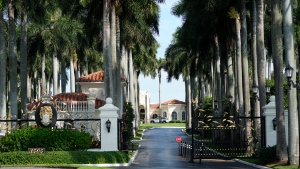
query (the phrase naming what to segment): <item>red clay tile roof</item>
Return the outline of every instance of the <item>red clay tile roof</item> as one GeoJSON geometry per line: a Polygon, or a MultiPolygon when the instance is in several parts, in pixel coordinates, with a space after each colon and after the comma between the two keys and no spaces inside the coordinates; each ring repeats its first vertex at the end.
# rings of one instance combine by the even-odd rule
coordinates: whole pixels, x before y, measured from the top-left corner
{"type": "MultiPolygon", "coordinates": [[[[104,71],[102,70],[97,72],[96,72],[80,77],[76,79],[76,82],[104,82],[104,71]]],[[[123,77],[121,77],[121,81],[126,81],[124,82],[128,81],[123,77]]]]}
{"type": "Polygon", "coordinates": [[[150,108],[159,108],[159,104],[150,104],[150,108]]]}
{"type": "Polygon", "coordinates": [[[81,93],[77,92],[79,93],[60,93],[53,96],[52,97],[54,101],[87,101],[87,97],[86,94],[79,92],[81,93]]]}
{"type": "MultiPolygon", "coordinates": [[[[55,101],[87,101],[87,97],[86,94],[79,92],[77,93],[62,93],[52,96],[54,102],[55,101]]],[[[35,110],[41,103],[41,101],[37,101],[39,102],[35,102],[27,104],[27,109],[30,110],[35,110]]],[[[105,101],[104,101],[100,99],[96,98],[95,101],[95,108],[97,109],[105,105],[105,101]]]]}
{"type": "Polygon", "coordinates": [[[164,104],[185,104],[185,102],[179,100],[173,99],[174,100],[169,100],[165,102],[161,103],[164,104]]]}

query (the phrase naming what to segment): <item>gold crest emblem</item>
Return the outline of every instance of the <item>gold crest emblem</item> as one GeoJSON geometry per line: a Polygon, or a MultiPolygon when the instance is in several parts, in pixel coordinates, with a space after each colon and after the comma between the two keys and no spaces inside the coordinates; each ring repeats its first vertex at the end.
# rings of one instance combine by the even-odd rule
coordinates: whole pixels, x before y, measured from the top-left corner
{"type": "Polygon", "coordinates": [[[41,123],[45,126],[47,126],[52,123],[52,118],[53,114],[52,111],[52,107],[50,106],[43,106],[42,108],[41,106],[40,113],[41,123]]]}

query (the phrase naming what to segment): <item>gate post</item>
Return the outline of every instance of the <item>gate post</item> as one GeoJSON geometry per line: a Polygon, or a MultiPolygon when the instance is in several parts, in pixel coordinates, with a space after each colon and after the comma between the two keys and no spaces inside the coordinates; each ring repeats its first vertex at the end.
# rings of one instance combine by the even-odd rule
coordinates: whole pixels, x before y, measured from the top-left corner
{"type": "Polygon", "coordinates": [[[112,104],[112,102],[113,102],[111,98],[107,98],[106,100],[106,104],[103,107],[99,108],[100,112],[101,125],[100,129],[101,141],[101,151],[118,151],[118,115],[117,111],[120,109],[112,104]],[[109,125],[107,124],[110,123],[109,125]]]}
{"type": "MultiPolygon", "coordinates": [[[[265,123],[266,141],[266,146],[272,146],[276,145],[276,140],[277,136],[276,127],[274,131],[273,121],[275,117],[276,120],[276,109],[275,96],[271,96],[270,99],[270,103],[264,106],[265,123]]],[[[285,110],[284,114],[285,118],[285,126],[286,136],[288,136],[288,120],[287,113],[285,110]]]]}

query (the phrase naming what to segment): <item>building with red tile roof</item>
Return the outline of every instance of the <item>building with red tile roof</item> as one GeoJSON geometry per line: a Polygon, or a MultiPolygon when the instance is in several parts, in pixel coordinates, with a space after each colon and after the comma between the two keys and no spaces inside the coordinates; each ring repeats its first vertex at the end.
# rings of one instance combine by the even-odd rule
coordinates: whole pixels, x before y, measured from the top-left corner
{"type": "MultiPolygon", "coordinates": [[[[165,117],[169,119],[169,121],[172,120],[186,120],[186,114],[187,116],[185,102],[179,100],[173,99],[171,100],[165,101],[161,103],[162,117],[165,117]]],[[[148,123],[150,123],[150,120],[154,118],[160,117],[160,107],[159,103],[150,103],[150,93],[147,91],[140,91],[140,111],[139,109],[140,114],[140,118],[143,122],[148,123]]]]}

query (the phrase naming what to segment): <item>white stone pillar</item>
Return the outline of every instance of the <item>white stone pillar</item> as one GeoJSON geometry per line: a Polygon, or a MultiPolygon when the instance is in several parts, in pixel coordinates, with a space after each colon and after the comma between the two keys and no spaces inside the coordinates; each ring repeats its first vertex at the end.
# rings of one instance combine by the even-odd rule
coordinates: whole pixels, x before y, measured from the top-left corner
{"type": "MultiPolygon", "coordinates": [[[[271,96],[270,98],[270,102],[262,108],[264,108],[265,121],[266,133],[266,146],[272,146],[276,145],[277,141],[277,134],[276,130],[274,130],[272,119],[276,118],[276,109],[275,96],[271,96]]],[[[287,126],[288,122],[287,111],[285,111],[285,124],[286,136],[288,136],[288,129],[287,131],[288,124],[287,126]]],[[[277,129],[277,126],[276,127],[277,129]]]]}
{"type": "Polygon", "coordinates": [[[276,130],[273,129],[273,125],[272,121],[275,117],[276,119],[276,109],[275,96],[271,96],[270,98],[270,102],[262,108],[264,108],[265,121],[266,139],[266,147],[276,145],[276,136],[277,138],[276,130]]]}
{"type": "Polygon", "coordinates": [[[118,151],[118,136],[117,138],[118,133],[117,129],[118,123],[118,115],[117,111],[120,109],[112,104],[112,102],[113,102],[111,98],[107,98],[106,100],[106,104],[103,107],[99,108],[100,112],[101,126],[101,151],[118,151]],[[106,121],[109,120],[110,120],[111,124],[110,131],[109,133],[108,130],[106,127],[106,121]]]}

